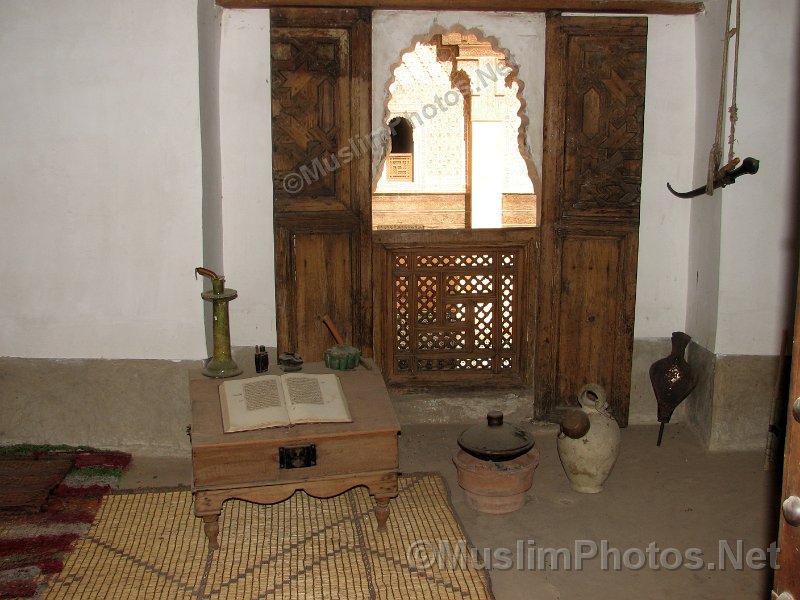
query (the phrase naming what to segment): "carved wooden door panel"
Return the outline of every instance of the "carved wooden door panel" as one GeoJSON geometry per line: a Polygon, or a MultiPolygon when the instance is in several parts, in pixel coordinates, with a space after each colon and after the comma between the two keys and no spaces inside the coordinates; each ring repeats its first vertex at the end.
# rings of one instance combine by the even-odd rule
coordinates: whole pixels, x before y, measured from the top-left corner
{"type": "Polygon", "coordinates": [[[321,317],[328,313],[347,342],[361,348],[364,355],[371,356],[372,313],[370,255],[370,77],[371,29],[369,10],[271,8],[271,37],[273,172],[278,350],[299,352],[306,360],[321,360],[325,349],[335,344],[321,317]]]}
{"type": "Polygon", "coordinates": [[[545,122],[545,157],[543,170],[542,253],[537,330],[535,377],[536,412],[539,417],[557,420],[565,407],[577,404],[576,396],[583,383],[596,382],[606,389],[613,414],[621,425],[627,425],[633,340],[645,86],[647,19],[631,18],[554,17],[548,20],[545,122]]]}

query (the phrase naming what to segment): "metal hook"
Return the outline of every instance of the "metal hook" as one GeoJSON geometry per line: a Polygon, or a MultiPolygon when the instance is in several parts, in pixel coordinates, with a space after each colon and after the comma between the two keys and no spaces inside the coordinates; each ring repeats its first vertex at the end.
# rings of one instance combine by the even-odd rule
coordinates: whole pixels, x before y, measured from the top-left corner
{"type": "MultiPolygon", "coordinates": [[[[738,168],[732,170],[720,169],[715,176],[713,184],[713,189],[726,186],[733,183],[740,175],[757,173],[759,169],[759,161],[751,157],[746,157],[738,168]]],[[[702,186],[688,192],[676,192],[668,182],[667,187],[672,194],[681,198],[691,198],[699,196],[706,192],[706,186],[702,186]]]]}

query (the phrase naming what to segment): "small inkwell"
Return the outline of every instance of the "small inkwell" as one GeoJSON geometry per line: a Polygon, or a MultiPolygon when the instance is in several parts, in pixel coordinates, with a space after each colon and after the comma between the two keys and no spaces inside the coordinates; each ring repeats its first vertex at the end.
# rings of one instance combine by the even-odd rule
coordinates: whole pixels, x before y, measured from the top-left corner
{"type": "Polygon", "coordinates": [[[255,348],[254,361],[255,359],[255,369],[257,373],[263,373],[268,371],[269,367],[269,358],[268,353],[264,345],[257,346],[255,348]]]}

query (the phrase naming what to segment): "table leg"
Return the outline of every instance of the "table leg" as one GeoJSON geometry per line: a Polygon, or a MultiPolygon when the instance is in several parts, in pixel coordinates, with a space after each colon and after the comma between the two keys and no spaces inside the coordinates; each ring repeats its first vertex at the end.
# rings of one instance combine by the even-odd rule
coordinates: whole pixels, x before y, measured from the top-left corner
{"type": "Polygon", "coordinates": [[[385,530],[390,511],[389,502],[391,497],[387,496],[376,496],[375,499],[376,504],[375,509],[375,513],[377,521],[378,530],[385,530]]]}
{"type": "Polygon", "coordinates": [[[203,515],[202,518],[204,522],[204,530],[209,542],[209,547],[211,550],[215,550],[219,548],[218,538],[219,528],[219,519],[220,513],[208,515],[203,515]]]}

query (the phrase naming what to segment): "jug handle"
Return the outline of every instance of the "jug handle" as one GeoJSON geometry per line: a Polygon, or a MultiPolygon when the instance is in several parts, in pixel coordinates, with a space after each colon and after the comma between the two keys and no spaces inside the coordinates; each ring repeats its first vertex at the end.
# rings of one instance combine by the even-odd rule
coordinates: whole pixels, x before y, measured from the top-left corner
{"type": "Polygon", "coordinates": [[[603,415],[610,416],[607,410],[608,404],[606,400],[606,393],[604,389],[601,385],[593,383],[583,385],[578,394],[578,400],[582,407],[586,409],[594,409],[603,415]],[[590,396],[590,394],[597,396],[594,401],[590,396]]]}

